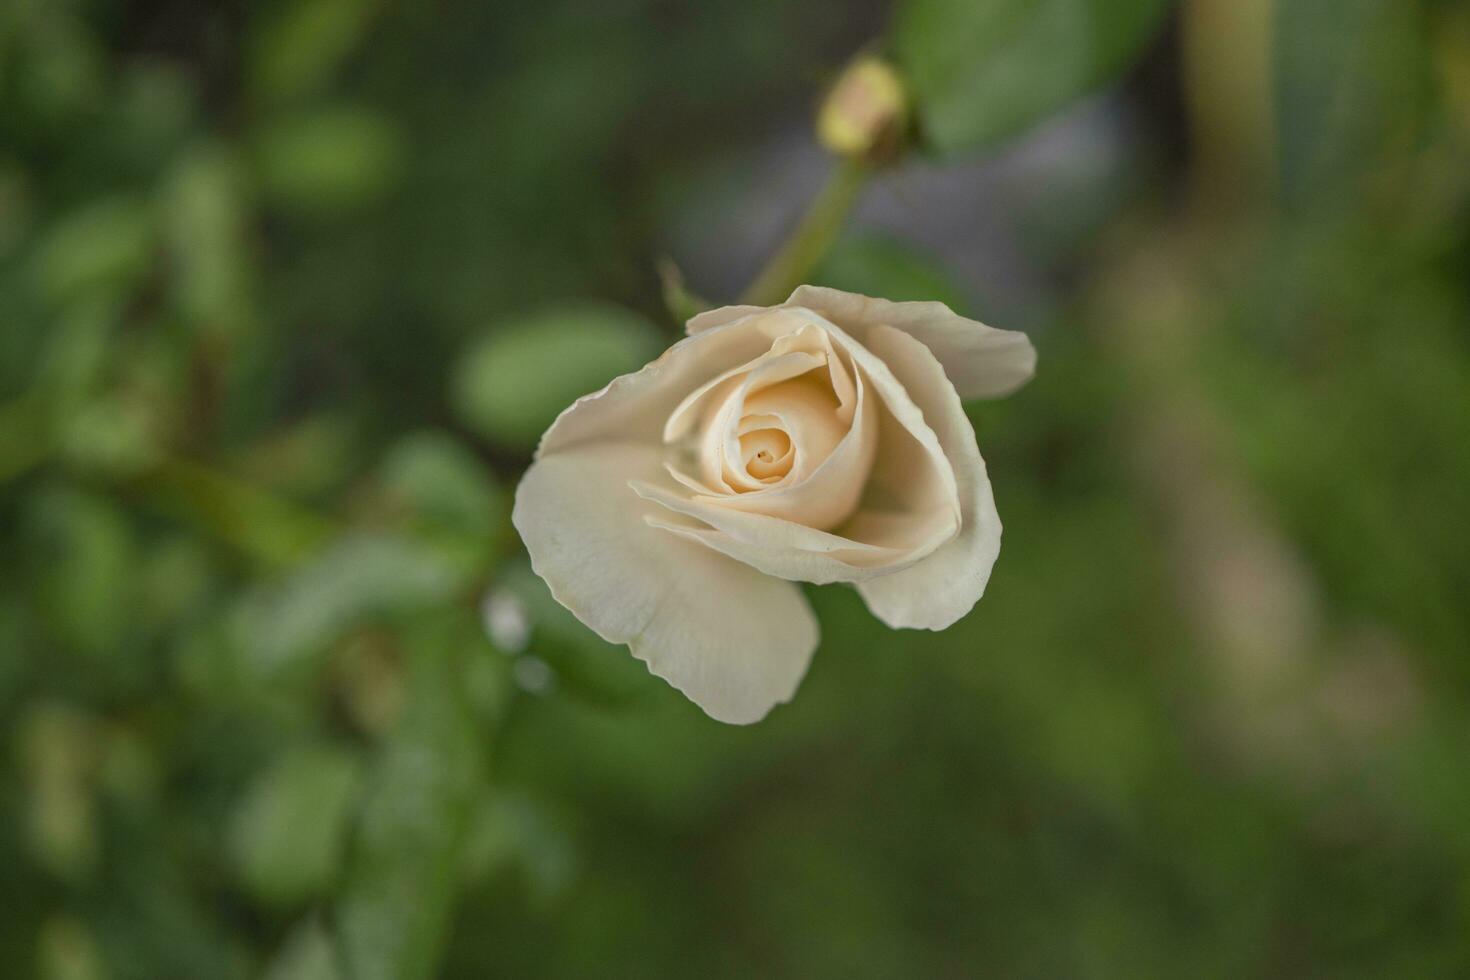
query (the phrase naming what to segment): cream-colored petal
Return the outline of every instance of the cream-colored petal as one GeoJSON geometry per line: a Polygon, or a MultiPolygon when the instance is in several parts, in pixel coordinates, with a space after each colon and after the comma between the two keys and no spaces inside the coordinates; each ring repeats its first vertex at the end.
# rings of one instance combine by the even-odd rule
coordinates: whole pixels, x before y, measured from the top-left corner
{"type": "Polygon", "coordinates": [[[958,315],[942,302],[894,302],[824,287],[799,286],[784,305],[815,310],[865,343],[867,331],[880,323],[902,331],[929,347],[962,398],[997,398],[1011,393],[1031,379],[1035,372],[1036,351],[1025,333],[998,329],[958,315]]]}
{"type": "Polygon", "coordinates": [[[796,406],[773,404],[769,411],[781,414],[798,452],[796,465],[786,478],[774,485],[747,493],[703,498],[705,502],[732,509],[794,521],[814,528],[829,529],[851,517],[864,491],[878,448],[878,400],[867,394],[860,378],[853,402],[858,409],[847,432],[840,435],[813,419],[823,409],[809,407],[807,411],[791,411],[796,406]]]}
{"type": "Polygon", "coordinates": [[[702,312],[689,319],[686,323],[686,335],[691,336],[754,314],[766,311],[769,308],[749,305],[732,305],[702,312]]]}
{"type": "Polygon", "coordinates": [[[580,444],[618,440],[653,444],[660,443],[668,416],[692,390],[734,365],[743,364],[769,351],[773,338],[802,326],[798,321],[760,317],[729,323],[678,342],[642,370],[617,378],[601,390],[579,399],[559,416],[543,436],[537,454],[564,450],[580,444]]]}
{"type": "MultiPolygon", "coordinates": [[[[816,355],[802,351],[774,354],[746,374],[742,382],[731,391],[709,422],[701,447],[701,465],[706,482],[727,485],[735,489],[749,491],[762,489],[765,485],[740,466],[739,425],[747,413],[764,414],[779,410],[767,405],[786,407],[791,400],[791,391],[763,399],[774,387],[785,389],[796,378],[825,365],[826,354],[816,355]]],[[[805,448],[798,443],[799,452],[805,448]]],[[[830,444],[821,455],[830,450],[830,444]]]]}
{"type": "Polygon", "coordinates": [[[825,462],[853,427],[839,417],[837,403],[823,382],[809,376],[767,388],[746,398],[740,427],[744,427],[749,418],[768,418],[776,420],[776,425],[789,436],[798,457],[792,476],[793,480],[804,479],[825,462]]]}
{"type": "Polygon", "coordinates": [[[948,506],[958,525],[960,508],[955,476],[936,435],[913,396],[883,360],[841,328],[827,321],[819,314],[804,308],[791,308],[785,311],[794,316],[812,318],[825,325],[827,331],[850,358],[855,368],[881,400],[886,411],[879,412],[878,454],[865,493],[865,504],[874,503],[881,510],[929,510],[948,506]]]}
{"type": "Polygon", "coordinates": [[[807,322],[822,326],[842,355],[850,360],[858,382],[856,402],[864,408],[855,418],[853,430],[834,452],[826,465],[831,472],[818,471],[810,480],[812,493],[806,484],[794,482],[752,493],[705,498],[701,502],[822,527],[850,540],[924,554],[960,532],[961,510],[954,472],[924,414],[884,362],[838,327],[809,310],[794,308],[750,319],[778,323],[807,322]],[[842,525],[816,524],[811,512],[817,502],[840,498],[845,509],[860,489],[862,496],[852,517],[842,525]],[[873,447],[869,436],[876,419],[878,451],[866,482],[852,479],[845,455],[858,446],[873,447]],[[862,440],[853,439],[866,428],[862,440]],[[830,477],[819,489],[818,482],[830,477]]]}
{"type": "Polygon", "coordinates": [[[967,613],[982,596],[1000,547],[1001,529],[984,463],[977,448],[973,429],[952,386],[948,384],[943,367],[926,346],[904,332],[881,325],[869,332],[868,345],[903,381],[928,418],[952,465],[959,487],[963,523],[959,534],[924,560],[892,574],[859,582],[857,587],[873,614],[892,628],[944,629],[967,613]]]}
{"type": "Polygon", "coordinates": [[[544,454],[527,472],[517,488],[513,521],[529,551],[533,569],[548,583],[554,596],[585,624],[610,642],[627,643],[637,657],[717,720],[750,724],[793,696],[819,639],[816,620],[799,588],[700,545],[649,525],[645,519],[660,509],[628,489],[629,481],[662,477],[662,447],[612,442],[544,454]]]}
{"type": "Polygon", "coordinates": [[[779,427],[779,420],[772,416],[761,417],[751,416],[741,423],[739,441],[742,466],[750,475],[767,483],[780,479],[790,472],[795,453],[795,449],[790,437],[784,429],[779,427]],[[750,422],[756,418],[769,419],[773,423],[755,427],[750,422]]]}
{"type": "Polygon", "coordinates": [[[667,512],[650,516],[647,521],[655,527],[673,531],[779,578],[820,584],[857,581],[922,557],[907,548],[869,545],[794,522],[755,513],[747,513],[678,492],[665,484],[635,480],[629,485],[640,496],[665,508],[667,512]]]}
{"type": "MultiPolygon", "coordinates": [[[[665,442],[675,442],[682,438],[699,423],[711,404],[719,406],[738,387],[750,373],[766,368],[765,380],[756,384],[755,388],[820,367],[825,363],[828,353],[819,342],[809,341],[802,343],[801,339],[792,335],[778,338],[758,357],[730,368],[701,385],[684,398],[670,414],[665,424],[663,437],[665,442]],[[774,377],[769,373],[772,360],[789,364],[803,364],[779,377],[774,377]]],[[[819,334],[819,330],[803,328],[808,334],[819,334]]]]}
{"type": "Polygon", "coordinates": [[[740,539],[728,533],[705,526],[696,519],[686,518],[682,521],[676,514],[665,518],[648,518],[649,526],[674,534],[748,565],[769,576],[794,582],[825,584],[857,581],[880,573],[875,568],[850,564],[834,555],[803,551],[786,547],[762,547],[740,539]]]}

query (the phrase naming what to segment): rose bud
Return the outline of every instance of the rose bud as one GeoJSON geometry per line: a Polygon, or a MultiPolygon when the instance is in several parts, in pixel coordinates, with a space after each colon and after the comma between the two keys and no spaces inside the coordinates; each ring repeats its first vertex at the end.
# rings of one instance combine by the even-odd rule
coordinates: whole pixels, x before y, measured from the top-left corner
{"type": "Polygon", "coordinates": [[[903,84],[894,68],[876,57],[864,56],[853,62],[841,75],[819,110],[816,126],[819,142],[834,154],[871,163],[879,163],[896,156],[902,144],[907,123],[907,103],[903,84]]]}

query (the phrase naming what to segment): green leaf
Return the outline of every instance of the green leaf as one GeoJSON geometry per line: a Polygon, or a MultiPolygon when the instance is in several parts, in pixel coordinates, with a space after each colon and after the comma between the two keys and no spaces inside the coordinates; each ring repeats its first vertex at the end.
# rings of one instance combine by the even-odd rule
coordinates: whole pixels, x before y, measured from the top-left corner
{"type": "Polygon", "coordinates": [[[271,964],[263,980],[340,980],[342,975],[337,962],[335,948],[330,937],[319,921],[313,918],[295,929],[271,964]]]}
{"type": "Polygon", "coordinates": [[[61,456],[80,471],[124,475],[139,473],[158,459],[160,449],[156,435],[156,421],[147,414],[154,406],[112,395],[97,398],[79,406],[60,420],[56,431],[57,447],[61,456]]]}
{"type": "Polygon", "coordinates": [[[144,202],[127,196],[99,200],[64,216],[47,231],[35,254],[35,273],[39,290],[50,300],[61,302],[84,296],[114,297],[136,285],[146,271],[150,262],[155,230],[153,213],[144,202]]]}
{"type": "Polygon", "coordinates": [[[166,189],[167,227],[174,269],[173,285],[179,306],[191,327],[207,333],[236,334],[251,322],[250,271],[252,267],[246,245],[249,205],[243,171],[229,147],[207,144],[191,151],[177,166],[166,189]]]}
{"type": "Polygon", "coordinates": [[[124,636],[136,610],[138,546],[129,517],[108,499],[66,487],[49,488],[31,498],[24,520],[35,566],[34,581],[44,616],[56,636],[81,651],[98,657],[122,652],[124,636]]]}
{"type": "Polygon", "coordinates": [[[643,317],[617,307],[599,304],[550,308],[493,329],[467,351],[454,378],[453,399],[462,421],[489,439],[508,448],[531,449],[557,415],[579,397],[596,390],[618,375],[634,371],[656,356],[662,345],[657,330],[643,317]]]}
{"type": "Polygon", "coordinates": [[[232,628],[251,669],[263,675],[284,671],[325,648],[349,628],[371,620],[388,617],[446,602],[462,584],[460,568],[429,546],[407,535],[363,533],[348,534],[286,579],[251,596],[238,608],[232,628]]]}
{"type": "Polygon", "coordinates": [[[897,12],[893,51],[911,86],[923,144],[940,156],[982,148],[1020,131],[1104,83],[1123,70],[1151,36],[1170,0],[904,0],[897,12]]]}
{"type": "Polygon", "coordinates": [[[0,594],[0,715],[9,716],[9,706],[20,691],[31,664],[31,652],[37,645],[28,607],[16,593],[0,594]]]}
{"type": "Polygon", "coordinates": [[[485,466],[471,450],[447,433],[424,431],[409,435],[395,445],[382,464],[381,479],[388,494],[418,518],[450,531],[483,539],[492,533],[501,519],[502,493],[485,466]]]}
{"type": "Polygon", "coordinates": [[[350,753],[327,746],[308,746],[285,756],[258,777],[235,816],[230,835],[230,848],[238,874],[251,893],[270,905],[290,905],[323,893],[337,875],[341,859],[349,809],[359,783],[358,762],[350,753]]]}
{"type": "Polygon", "coordinates": [[[350,210],[380,196],[399,175],[404,149],[398,129],[386,117],[361,107],[335,107],[296,115],[267,129],[257,145],[257,158],[263,190],[282,208],[308,216],[328,215],[350,210]]]}
{"type": "Polygon", "coordinates": [[[1423,119],[1432,61],[1427,52],[1423,11],[1414,0],[1296,0],[1276,4],[1275,39],[1276,111],[1282,191],[1289,203],[1301,203],[1334,195],[1349,196],[1362,189],[1361,183],[1405,156],[1423,119]]]}
{"type": "Polygon", "coordinates": [[[37,703],[15,725],[28,778],[30,849],[39,864],[58,877],[73,882],[84,881],[95,873],[101,852],[101,837],[92,778],[93,757],[98,735],[95,719],[77,708],[58,703],[37,703]]]}
{"type": "Polygon", "coordinates": [[[116,303],[105,299],[71,303],[52,325],[49,341],[34,379],[36,387],[56,414],[61,415],[78,407],[100,390],[110,368],[114,366],[116,337],[120,316],[116,303]]]}
{"type": "Polygon", "coordinates": [[[463,863],[467,882],[473,884],[507,871],[517,870],[523,875],[532,901],[543,908],[565,893],[576,877],[578,858],[574,841],[561,820],[542,802],[525,792],[495,791],[486,794],[476,810],[469,834],[463,863]]]}
{"type": "Polygon", "coordinates": [[[107,974],[104,958],[92,932],[82,920],[66,914],[56,914],[47,919],[37,938],[37,956],[38,980],[105,980],[107,974]]]}
{"type": "Polygon", "coordinates": [[[297,0],[279,8],[281,13],[258,30],[249,51],[249,71],[251,85],[256,95],[264,100],[279,100],[308,94],[322,87],[358,45],[370,22],[375,3],[371,0],[297,0]]]}
{"type": "Polygon", "coordinates": [[[471,813],[482,791],[483,752],[461,680],[459,651],[474,638],[463,621],[449,615],[421,623],[409,638],[411,674],[405,712],[379,760],[358,828],[348,879],[337,909],[336,920],[346,974],[358,980],[416,980],[432,976],[446,935],[471,813]]]}

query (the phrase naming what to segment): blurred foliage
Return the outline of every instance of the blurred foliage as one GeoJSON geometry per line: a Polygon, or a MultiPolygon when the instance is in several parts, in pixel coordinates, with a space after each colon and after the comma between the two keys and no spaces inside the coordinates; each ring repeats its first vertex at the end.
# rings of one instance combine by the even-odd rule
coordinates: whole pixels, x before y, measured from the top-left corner
{"type": "Polygon", "coordinates": [[[591,306],[550,308],[520,321],[490,328],[483,339],[464,353],[452,379],[454,405],[465,424],[495,444],[522,452],[531,449],[558,414],[580,396],[596,390],[611,377],[638,370],[662,350],[659,334],[640,317],[618,308],[591,306]]]}
{"type": "Polygon", "coordinates": [[[898,8],[893,42],[900,65],[908,71],[918,108],[922,141],[933,151],[946,156],[991,144],[1035,123],[1122,71],[1151,36],[1169,5],[1168,0],[905,0],[898,8]]]}
{"type": "MultiPolygon", "coordinates": [[[[1470,518],[1470,16],[1454,0],[1045,0],[853,2],[842,10],[774,1],[430,6],[354,0],[279,0],[253,5],[15,0],[0,5],[0,896],[0,963],[38,978],[815,977],[1459,977],[1470,974],[1470,518]],[[803,134],[823,82],[861,48],[891,53],[911,86],[922,147],[949,166],[954,209],[1019,228],[1011,244],[853,228],[820,262],[817,281],[897,299],[940,299],[975,315],[1010,308],[1041,350],[1039,378],[1015,399],[971,407],[1007,528],[1004,556],[977,612],[942,634],[886,633],[844,588],[812,589],[825,640],[797,700],[751,730],[720,727],[557,605],[517,551],[509,496],[541,430],[570,400],[643,363],[678,334],[661,306],[696,307],[703,285],[654,268],[687,213],[730,216],[706,235],[740,265],[743,222],[796,210],[746,164],[803,134]],[[1270,104],[1211,116],[1213,74],[1200,59],[1239,73],[1261,64],[1270,104]],[[1071,164],[1064,190],[1008,153],[1042,121],[1071,164]],[[1103,148],[1070,107],[1108,83],[1102,113],[1126,151],[1103,148]],[[1203,28],[1244,9],[1268,26],[1263,38],[1203,28]],[[691,201],[692,175],[720,168],[717,200],[691,201]],[[1026,172],[997,190],[981,148],[1026,172]],[[1270,175],[1259,185],[1201,186],[1235,167],[1270,175]],[[1016,268],[1035,290],[1002,303],[1016,268]],[[977,253],[994,278],[967,281],[977,253]],[[1106,151],[1139,173],[1093,164],[1106,151]]],[[[902,163],[871,191],[896,197],[935,167],[902,163]]]]}

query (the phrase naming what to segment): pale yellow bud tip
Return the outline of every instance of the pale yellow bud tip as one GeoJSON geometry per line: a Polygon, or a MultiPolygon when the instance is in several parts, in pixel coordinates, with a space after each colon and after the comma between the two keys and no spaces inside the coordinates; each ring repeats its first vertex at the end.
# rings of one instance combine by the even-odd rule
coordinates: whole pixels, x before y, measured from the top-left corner
{"type": "Polygon", "coordinates": [[[877,57],[863,56],[852,63],[839,78],[820,109],[817,120],[817,136],[822,145],[832,152],[841,156],[873,160],[892,154],[901,143],[907,114],[907,102],[903,82],[893,67],[877,57]]]}

